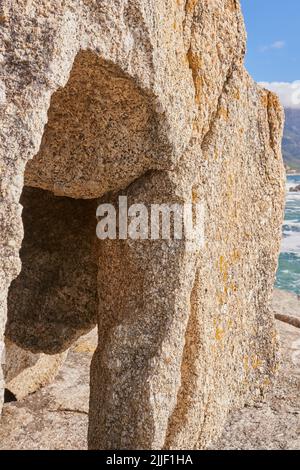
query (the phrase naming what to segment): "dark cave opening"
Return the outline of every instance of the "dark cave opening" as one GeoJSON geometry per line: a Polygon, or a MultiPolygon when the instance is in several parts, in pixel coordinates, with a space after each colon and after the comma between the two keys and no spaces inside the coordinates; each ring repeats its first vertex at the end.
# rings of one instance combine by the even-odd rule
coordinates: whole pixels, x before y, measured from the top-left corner
{"type": "Polygon", "coordinates": [[[8,318],[6,328],[6,337],[21,347],[35,353],[43,352],[49,354],[55,354],[67,349],[77,338],[95,326],[98,306],[97,283],[98,262],[97,258],[96,215],[97,200],[85,200],[54,196],[51,192],[35,188],[24,187],[20,202],[23,207],[24,238],[20,252],[22,267],[21,274],[11,283],[8,299],[8,318]]]}

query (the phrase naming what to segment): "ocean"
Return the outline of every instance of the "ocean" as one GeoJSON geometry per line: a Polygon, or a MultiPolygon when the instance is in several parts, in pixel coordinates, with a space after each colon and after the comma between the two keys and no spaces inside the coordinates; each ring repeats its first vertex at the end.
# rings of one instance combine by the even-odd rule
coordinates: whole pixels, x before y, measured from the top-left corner
{"type": "Polygon", "coordinates": [[[294,187],[300,184],[300,176],[290,175],[287,178],[287,190],[285,214],[285,218],[283,228],[283,236],[279,261],[279,266],[276,279],[276,287],[282,289],[300,294],[300,193],[296,193],[290,192],[290,188],[294,187]]]}

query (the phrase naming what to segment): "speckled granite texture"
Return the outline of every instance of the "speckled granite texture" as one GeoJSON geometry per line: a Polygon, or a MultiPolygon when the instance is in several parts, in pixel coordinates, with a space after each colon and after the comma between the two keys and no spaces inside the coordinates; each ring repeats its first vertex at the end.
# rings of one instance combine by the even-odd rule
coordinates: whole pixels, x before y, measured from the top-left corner
{"type": "Polygon", "coordinates": [[[278,366],[276,333],[273,316],[269,306],[277,263],[284,199],[284,173],[281,156],[283,113],[276,96],[256,85],[244,69],[245,33],[239,2],[235,0],[105,0],[101,1],[5,0],[0,5],[1,83],[0,120],[0,326],[3,334],[8,311],[7,338],[37,354],[45,352],[61,353],[78,337],[98,322],[100,342],[92,360],[89,417],[89,448],[94,449],[154,449],[205,448],[220,434],[229,410],[261,395],[272,382],[278,366]],[[120,194],[127,195],[130,202],[167,203],[203,202],[205,209],[205,247],[191,251],[186,241],[116,240],[97,241],[89,230],[95,215],[85,223],[81,222],[95,199],[112,202],[120,194]],[[66,198],[80,200],[75,211],[82,238],[66,232],[70,242],[65,250],[63,237],[53,248],[52,234],[58,237],[65,218],[57,218],[58,229],[54,231],[45,223],[45,239],[39,244],[39,221],[25,226],[24,250],[20,252],[23,236],[21,197],[38,210],[38,191],[52,192],[45,204],[45,214],[56,210],[52,198],[66,198]],[[25,270],[17,281],[24,292],[24,304],[17,301],[9,284],[20,274],[22,257],[25,270]],[[30,306],[28,288],[34,290],[36,301],[30,306]],[[40,258],[33,264],[35,249],[40,258]],[[47,281],[41,287],[42,271],[47,281]]]}

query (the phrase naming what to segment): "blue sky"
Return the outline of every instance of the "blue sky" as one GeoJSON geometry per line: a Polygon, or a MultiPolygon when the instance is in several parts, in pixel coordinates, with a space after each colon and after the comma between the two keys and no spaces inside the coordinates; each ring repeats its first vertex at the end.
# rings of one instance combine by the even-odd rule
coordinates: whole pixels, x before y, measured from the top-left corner
{"type": "Polygon", "coordinates": [[[261,82],[267,87],[279,94],[284,105],[287,106],[300,107],[300,0],[241,0],[242,7],[245,19],[248,36],[248,40],[246,62],[247,69],[256,81],[261,82]]]}
{"type": "Polygon", "coordinates": [[[243,10],[248,34],[248,50],[246,62],[247,68],[256,81],[283,82],[290,82],[300,79],[300,0],[241,0],[243,10]]]}

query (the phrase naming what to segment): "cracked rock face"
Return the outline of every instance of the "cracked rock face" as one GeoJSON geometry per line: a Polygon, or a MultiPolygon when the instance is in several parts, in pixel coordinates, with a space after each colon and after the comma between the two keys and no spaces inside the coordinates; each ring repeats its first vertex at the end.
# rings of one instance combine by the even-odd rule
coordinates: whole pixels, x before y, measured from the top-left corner
{"type": "Polygon", "coordinates": [[[284,173],[280,150],[283,116],[277,97],[257,86],[244,69],[245,32],[238,0],[188,0],[149,2],[144,0],[64,1],[20,1],[16,6],[5,0],[0,5],[1,68],[0,145],[0,327],[9,340],[34,353],[58,354],[98,322],[99,342],[92,361],[89,421],[89,447],[97,449],[173,449],[206,448],[220,433],[229,410],[263,394],[277,372],[277,338],[270,302],[278,256],[284,200],[284,173]],[[119,195],[127,195],[129,203],[162,204],[202,202],[205,208],[205,246],[191,251],[187,240],[96,240],[96,201],[115,202],[119,195]]]}

